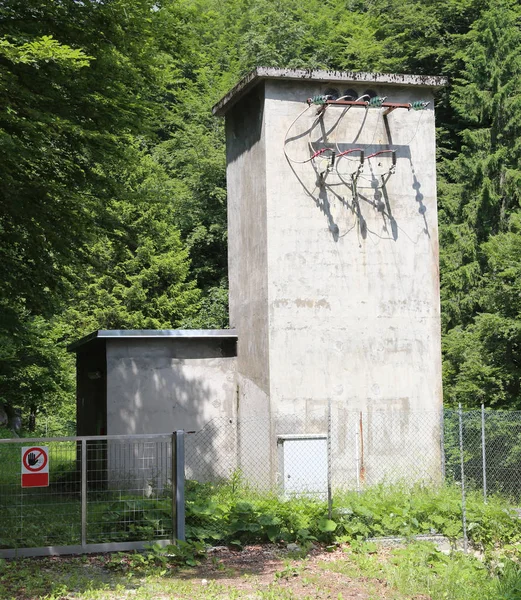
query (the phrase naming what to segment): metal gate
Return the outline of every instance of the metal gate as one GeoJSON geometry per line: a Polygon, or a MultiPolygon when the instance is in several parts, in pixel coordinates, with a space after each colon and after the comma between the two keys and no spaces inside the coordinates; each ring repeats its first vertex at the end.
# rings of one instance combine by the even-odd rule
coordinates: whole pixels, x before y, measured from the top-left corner
{"type": "MultiPolygon", "coordinates": [[[[172,434],[87,436],[50,438],[19,438],[0,441],[0,557],[34,556],[141,549],[152,542],[167,545],[184,538],[184,431],[177,431],[172,434]],[[49,472],[49,483],[44,487],[22,487],[22,448],[46,448],[46,459],[49,472]]],[[[33,463],[40,456],[36,450],[33,454],[33,463]]],[[[24,470],[29,466],[26,458],[24,470]]]]}

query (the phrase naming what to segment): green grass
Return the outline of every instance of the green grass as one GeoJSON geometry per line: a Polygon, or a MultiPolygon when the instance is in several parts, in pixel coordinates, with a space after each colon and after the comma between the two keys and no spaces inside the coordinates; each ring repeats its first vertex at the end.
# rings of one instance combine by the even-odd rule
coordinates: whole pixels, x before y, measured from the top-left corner
{"type": "Polygon", "coordinates": [[[373,546],[359,545],[355,550],[347,549],[348,561],[336,561],[323,564],[324,568],[335,572],[346,573],[352,576],[363,576],[384,580],[395,589],[408,597],[425,593],[433,600],[513,600],[521,598],[521,571],[519,565],[511,560],[505,558],[499,568],[494,564],[460,552],[454,552],[448,555],[438,551],[432,543],[422,542],[414,542],[405,547],[392,550],[389,554],[383,556],[373,546]]]}
{"type": "MultiPolygon", "coordinates": [[[[429,600],[515,600],[521,598],[521,572],[518,565],[509,560],[495,566],[459,552],[446,555],[438,552],[432,544],[416,542],[391,551],[377,547],[373,544],[346,546],[343,552],[337,550],[331,560],[323,561],[321,556],[302,559],[269,558],[278,563],[277,570],[264,574],[261,563],[259,574],[249,574],[245,568],[216,568],[216,560],[203,562],[197,569],[180,568],[171,557],[156,551],[145,554],[132,553],[93,557],[28,559],[0,562],[0,600],[16,599],[69,600],[138,598],[144,600],[167,598],[198,600],[219,599],[295,600],[360,597],[394,600],[416,599],[429,600]]],[[[251,554],[248,550],[244,555],[251,568],[251,554]]],[[[257,550],[256,558],[262,562],[262,550],[257,550]]]]}
{"type": "MultiPolygon", "coordinates": [[[[112,600],[126,598],[137,598],[143,600],[156,600],[160,598],[171,598],[187,600],[317,600],[351,598],[353,591],[364,592],[364,597],[381,599],[382,583],[348,579],[331,582],[331,575],[319,566],[317,560],[284,561],[276,557],[270,558],[281,566],[279,571],[265,573],[262,568],[255,574],[248,573],[248,568],[216,568],[215,561],[207,561],[196,570],[176,567],[161,560],[156,562],[135,554],[119,554],[112,557],[89,557],[54,559],[24,559],[16,561],[0,561],[0,599],[33,600],[37,598],[48,600],[84,600],[89,599],[112,600]]],[[[403,600],[403,595],[385,593],[385,599],[403,600]]],[[[262,551],[257,551],[256,557],[262,562],[262,551]]],[[[251,554],[247,551],[246,556],[251,559],[251,554]]]]}

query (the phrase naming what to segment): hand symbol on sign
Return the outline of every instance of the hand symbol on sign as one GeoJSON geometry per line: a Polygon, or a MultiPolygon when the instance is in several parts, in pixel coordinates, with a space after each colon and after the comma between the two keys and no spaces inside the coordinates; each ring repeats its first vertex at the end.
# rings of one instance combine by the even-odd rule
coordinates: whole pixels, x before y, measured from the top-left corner
{"type": "Polygon", "coordinates": [[[28,457],[27,461],[29,466],[34,466],[37,464],[38,460],[34,452],[31,452],[28,456],[28,457]]]}

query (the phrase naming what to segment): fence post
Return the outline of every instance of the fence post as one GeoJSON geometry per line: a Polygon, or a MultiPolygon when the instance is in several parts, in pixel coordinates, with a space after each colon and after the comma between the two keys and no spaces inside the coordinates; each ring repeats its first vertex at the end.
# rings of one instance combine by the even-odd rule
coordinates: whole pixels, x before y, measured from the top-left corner
{"type": "Polygon", "coordinates": [[[327,491],[328,513],[328,517],[331,521],[332,517],[332,444],[331,440],[332,430],[332,417],[331,396],[328,399],[327,424],[327,491]]]}
{"type": "Polygon", "coordinates": [[[458,416],[459,414],[459,437],[460,451],[461,473],[461,483],[462,505],[462,513],[463,535],[463,547],[465,554],[468,551],[467,546],[467,538],[466,515],[465,488],[464,463],[463,442],[463,435],[462,412],[462,406],[459,402],[458,416]]]}
{"type": "Polygon", "coordinates": [[[356,478],[356,484],[357,492],[359,493],[361,492],[360,481],[360,441],[359,439],[360,435],[359,426],[357,422],[355,416],[355,456],[356,478]]]}
{"type": "Polygon", "coordinates": [[[172,513],[173,535],[173,543],[175,544],[177,540],[185,541],[185,460],[184,431],[178,430],[172,433],[172,513]]]}
{"type": "Polygon", "coordinates": [[[81,546],[85,547],[87,540],[87,440],[82,438],[81,443],[81,546]]]}
{"type": "Polygon", "coordinates": [[[444,427],[444,410],[442,406],[440,413],[440,451],[441,467],[442,483],[445,483],[446,473],[446,463],[445,450],[444,427]]]}
{"type": "Polygon", "coordinates": [[[483,487],[484,503],[487,503],[487,489],[486,466],[486,450],[485,427],[485,410],[483,402],[481,405],[481,422],[482,444],[482,453],[483,475],[483,487]]]}

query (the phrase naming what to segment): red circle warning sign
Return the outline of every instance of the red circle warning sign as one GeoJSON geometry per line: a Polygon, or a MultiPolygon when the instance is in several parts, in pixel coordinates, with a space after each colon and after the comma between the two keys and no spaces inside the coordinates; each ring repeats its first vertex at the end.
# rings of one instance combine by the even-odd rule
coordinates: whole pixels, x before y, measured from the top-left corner
{"type": "Polygon", "coordinates": [[[28,448],[24,448],[24,451],[22,461],[23,466],[27,473],[37,473],[45,470],[48,462],[48,457],[47,448],[37,447],[32,447],[28,448]]]}
{"type": "Polygon", "coordinates": [[[32,446],[30,447],[21,447],[21,454],[22,461],[21,470],[21,483],[22,487],[45,487],[49,486],[49,448],[46,446],[32,446]]]}

